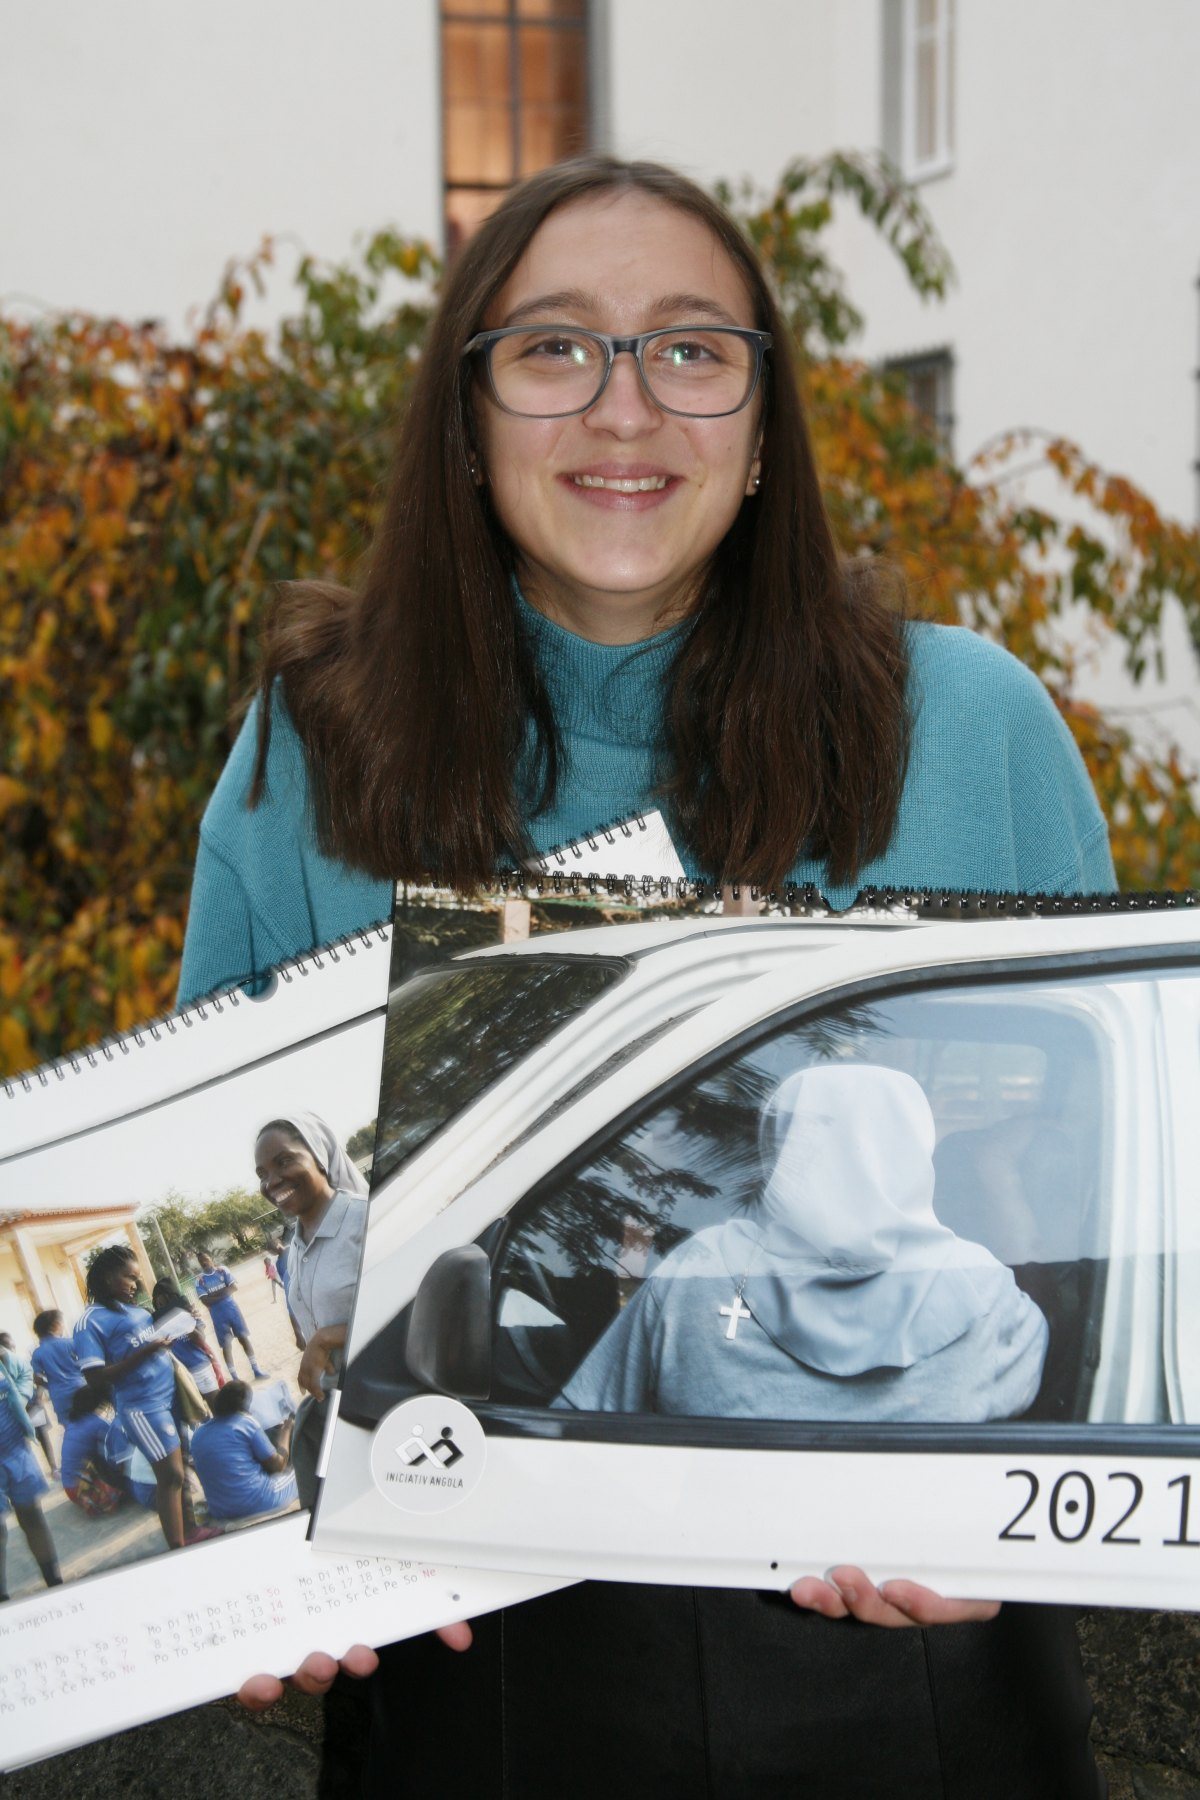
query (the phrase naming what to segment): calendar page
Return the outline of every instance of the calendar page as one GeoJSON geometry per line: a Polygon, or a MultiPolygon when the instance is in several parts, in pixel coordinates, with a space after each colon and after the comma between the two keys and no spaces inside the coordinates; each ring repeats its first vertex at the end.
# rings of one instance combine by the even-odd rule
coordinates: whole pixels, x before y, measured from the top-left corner
{"type": "Polygon", "coordinates": [[[593,1578],[779,1589],[847,1561],[877,1580],[906,1576],[953,1597],[1159,1607],[1200,1606],[1200,1227],[1195,1174],[1200,1155],[1200,913],[1191,894],[1076,899],[932,895],[881,897],[832,916],[794,896],[700,896],[692,883],[575,880],[545,880],[491,943],[421,971],[393,971],[366,1250],[314,1536],[317,1547],[593,1578]]]}
{"type": "Polygon", "coordinates": [[[157,1558],[136,1581],[125,1568],[0,1608],[0,1739],[8,1769],[234,1691],[250,1675],[265,1671],[284,1677],[312,1649],[340,1657],[354,1642],[377,1645],[526,1597],[532,1585],[483,1572],[461,1571],[412,1562],[322,1555],[306,1545],[306,1518],[298,1515],[241,1535],[157,1558]]]}
{"type": "Polygon", "coordinates": [[[549,1584],[420,1563],[317,1554],[306,1537],[337,1350],[303,1380],[306,1346],[350,1315],[372,1156],[391,939],[385,927],[285,965],[255,997],[233,990],[0,1088],[0,1763],[11,1767],[234,1690],[254,1672],[290,1673],[310,1650],[339,1654],[353,1642],[385,1643],[540,1591],[549,1584]]]}

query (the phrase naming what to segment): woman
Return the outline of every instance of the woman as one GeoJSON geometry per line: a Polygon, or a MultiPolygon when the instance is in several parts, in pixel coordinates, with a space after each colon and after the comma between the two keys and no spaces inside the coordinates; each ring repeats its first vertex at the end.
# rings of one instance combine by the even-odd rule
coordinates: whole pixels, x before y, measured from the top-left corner
{"type": "Polygon", "coordinates": [[[189,1299],[171,1279],[162,1278],[156,1282],[152,1294],[153,1320],[157,1324],[173,1313],[184,1312],[196,1321],[195,1330],[188,1336],[173,1338],[171,1344],[172,1354],[190,1373],[199,1392],[205,1396],[213,1395],[226,1383],[216,1356],[207,1342],[201,1321],[189,1299]]]}
{"type": "Polygon", "coordinates": [[[131,1444],[141,1451],[154,1472],[156,1511],[168,1549],[177,1550],[185,1544],[185,1472],[176,1407],[175,1362],[149,1311],[135,1303],[142,1283],[136,1258],[131,1248],[117,1245],[100,1249],[87,1270],[88,1305],[74,1329],[73,1343],[79,1366],[90,1386],[112,1396],[118,1420],[131,1444]]]}
{"type": "Polygon", "coordinates": [[[208,1311],[231,1379],[237,1379],[233,1356],[234,1338],[241,1344],[256,1379],[267,1379],[267,1372],[259,1364],[240,1305],[233,1297],[237,1289],[237,1282],[228,1268],[217,1264],[208,1251],[198,1251],[197,1256],[200,1272],[196,1279],[196,1294],[208,1311]]]}
{"type": "Polygon", "coordinates": [[[664,1257],[576,1370],[556,1404],[584,1410],[763,1418],[963,1422],[1015,1417],[1033,1404],[1041,1382],[1049,1335],[1046,1319],[992,1253],[947,1229],[933,1214],[935,1124],[926,1094],[911,1076],[882,1066],[850,1064],[808,1068],[783,1080],[766,1105],[762,1132],[768,1177],[753,1210],[695,1234],[664,1257]]]}
{"type": "Polygon", "coordinates": [[[84,1382],[72,1395],[64,1429],[61,1454],[61,1481],[67,1497],[87,1516],[106,1516],[118,1508],[124,1497],[126,1487],[121,1450],[129,1443],[112,1417],[110,1397],[105,1389],[84,1382]],[[113,1432],[120,1433],[121,1447],[113,1445],[113,1432]]]}
{"type": "Polygon", "coordinates": [[[288,1465],[287,1437],[277,1450],[252,1412],[253,1392],[247,1383],[235,1380],[227,1384],[212,1402],[212,1419],[196,1428],[192,1446],[193,1461],[213,1520],[225,1522],[290,1508],[298,1499],[295,1473],[288,1465]]]}
{"type": "Polygon", "coordinates": [[[15,1354],[8,1333],[0,1334],[7,1342],[0,1344],[0,1604],[9,1599],[7,1564],[7,1513],[12,1509],[47,1588],[62,1584],[57,1551],[40,1501],[49,1489],[29,1446],[35,1430],[28,1416],[28,1402],[33,1389],[32,1374],[15,1354]]]}
{"type": "MultiPolygon", "coordinates": [[[[821,498],[783,320],[749,246],[729,218],[694,185],[657,166],[591,158],[549,170],[514,189],[455,262],[416,377],[379,535],[357,595],[314,584],[287,593],[268,639],[262,692],[203,819],[180,993],[185,1000],[390,912],[390,882],[428,872],[465,887],[521,855],[660,804],[689,873],[774,885],[811,879],[838,905],[866,885],[1079,891],[1114,885],[1105,826],[1076,749],[1041,685],[1010,656],[965,631],[900,623],[871,564],[839,558],[821,498]]],[[[1098,1791],[1086,1741],[1088,1710],[1069,1621],[1046,1611],[950,1601],[900,1582],[881,1592],[850,1565],[791,1589],[799,1614],[780,1597],[588,1584],[481,1623],[471,1653],[454,1661],[426,1641],[391,1650],[375,1685],[369,1790],[387,1789],[402,1759],[416,1788],[436,1778],[451,1734],[472,1792],[501,1792],[500,1745],[516,1792],[794,1792],[802,1775],[816,1794],[943,1794],[943,1767],[962,1771],[961,1792],[1072,1799],[1098,1791]],[[392,1734],[428,1708],[429,1768],[392,1734]],[[894,1626],[959,1621],[957,1631],[860,1633],[846,1619],[894,1626]]],[[[310,1657],[297,1678],[313,1692],[329,1684],[330,1661],[310,1657]]],[[[244,1691],[260,1703],[279,1691],[266,1677],[244,1691]]],[[[366,1651],[344,1659],[358,1673],[375,1664],[366,1651]]]]}
{"type": "Polygon", "coordinates": [[[335,1386],[340,1351],[344,1345],[359,1272],[366,1226],[366,1181],[326,1122],[314,1112],[270,1120],[258,1133],[255,1146],[255,1165],[262,1193],[294,1226],[285,1243],[285,1294],[296,1343],[303,1354],[296,1379],[305,1394],[296,1415],[291,1451],[302,1506],[311,1507],[316,1496],[316,1468],[324,1426],[326,1393],[335,1386]]]}

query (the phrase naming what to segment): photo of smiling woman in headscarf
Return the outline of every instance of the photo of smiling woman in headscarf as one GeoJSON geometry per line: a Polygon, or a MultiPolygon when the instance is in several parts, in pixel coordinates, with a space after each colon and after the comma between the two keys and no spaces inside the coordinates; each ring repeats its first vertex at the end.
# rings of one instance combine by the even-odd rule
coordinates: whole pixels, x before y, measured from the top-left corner
{"type": "Polygon", "coordinates": [[[798,1420],[975,1422],[1013,1417],[1032,1405],[1041,1380],[1049,1336],[1046,1320],[1001,1261],[942,1225],[933,1210],[935,1125],[928,1100],[917,1082],[902,1072],[871,1064],[809,1068],[782,1081],[766,1104],[759,1129],[766,1185],[750,1209],[687,1240],[663,1258],[568,1382],[555,1404],[585,1410],[798,1420]]]}
{"type": "Polygon", "coordinates": [[[313,1112],[272,1119],[259,1130],[255,1143],[255,1165],[262,1193],[290,1223],[279,1264],[297,1347],[304,1352],[296,1378],[305,1395],[297,1412],[291,1448],[301,1505],[312,1506],[316,1490],[316,1468],[324,1426],[324,1398],[336,1382],[337,1367],[345,1340],[359,1271],[366,1224],[366,1181],[328,1124],[313,1112]]]}

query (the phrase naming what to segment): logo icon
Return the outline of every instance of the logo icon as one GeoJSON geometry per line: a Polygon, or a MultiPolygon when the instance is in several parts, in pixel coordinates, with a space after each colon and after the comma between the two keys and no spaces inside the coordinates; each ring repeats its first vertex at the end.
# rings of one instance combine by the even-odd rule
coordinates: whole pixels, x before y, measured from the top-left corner
{"type": "Polygon", "coordinates": [[[462,1501],[479,1481],[486,1461],[486,1439],[478,1419],[463,1403],[445,1396],[424,1395],[398,1405],[381,1420],[373,1435],[370,1460],[373,1480],[385,1498],[402,1510],[420,1514],[447,1510],[462,1501]]]}

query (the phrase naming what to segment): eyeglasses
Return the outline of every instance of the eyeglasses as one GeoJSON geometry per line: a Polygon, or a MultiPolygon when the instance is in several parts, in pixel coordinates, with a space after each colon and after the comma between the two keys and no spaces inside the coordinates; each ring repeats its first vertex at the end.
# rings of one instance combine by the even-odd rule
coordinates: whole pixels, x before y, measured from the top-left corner
{"type": "Polygon", "coordinates": [[[500,409],[519,417],[544,418],[570,417],[588,411],[599,399],[609,380],[617,354],[633,354],[645,391],[657,407],[666,412],[691,417],[723,417],[746,407],[758,386],[764,354],[773,343],[769,333],[744,328],[716,326],[666,328],[623,338],[568,325],[511,326],[476,334],[462,352],[483,357],[492,394],[500,409]]]}

